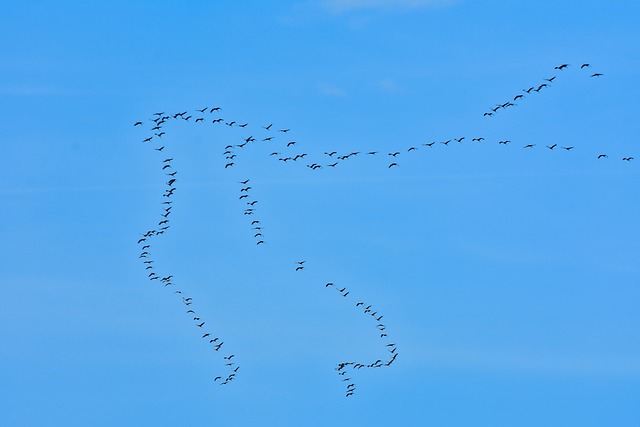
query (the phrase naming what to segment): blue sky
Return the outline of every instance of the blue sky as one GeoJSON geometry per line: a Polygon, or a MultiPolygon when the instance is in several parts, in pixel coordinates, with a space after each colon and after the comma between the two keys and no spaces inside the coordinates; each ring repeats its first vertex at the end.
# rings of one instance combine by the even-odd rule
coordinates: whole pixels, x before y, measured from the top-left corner
{"type": "Polygon", "coordinates": [[[309,0],[261,2],[4,2],[0,19],[0,120],[4,175],[0,218],[2,289],[0,316],[0,424],[12,426],[194,425],[257,426],[397,425],[408,426],[637,426],[640,377],[639,258],[638,128],[638,6],[625,1],[550,2],[378,0],[309,0]],[[172,203],[168,233],[148,239],[159,278],[173,275],[173,287],[149,279],[137,240],[158,223],[168,198],[172,203]],[[335,370],[337,363],[388,360],[394,347],[398,356],[390,367],[348,370],[356,391],[345,398],[345,383],[335,370]],[[154,113],[177,114],[186,110],[191,120],[167,119],[160,138],[152,133],[154,113]],[[383,315],[386,338],[356,303],[362,301],[383,315]],[[175,195],[163,197],[168,178],[161,167],[167,157],[176,176],[175,195]],[[202,336],[208,330],[225,343],[217,353],[202,336]],[[213,379],[240,365],[236,378],[223,386],[213,379]],[[265,244],[256,246],[252,218],[259,218],[265,244]],[[516,103],[487,118],[482,114],[507,101],[516,103]],[[206,325],[200,329],[185,311],[192,308],[206,325]],[[225,146],[231,145],[234,165],[226,168],[225,146]],[[254,215],[243,215],[247,200],[256,200],[254,215]],[[276,159],[304,153],[308,156],[295,162],[276,159]],[[362,152],[328,167],[336,156],[362,152]],[[549,83],[537,93],[522,90],[549,83]],[[257,141],[238,147],[249,136],[257,141]],[[180,298],[194,298],[187,308],[180,298]]]}

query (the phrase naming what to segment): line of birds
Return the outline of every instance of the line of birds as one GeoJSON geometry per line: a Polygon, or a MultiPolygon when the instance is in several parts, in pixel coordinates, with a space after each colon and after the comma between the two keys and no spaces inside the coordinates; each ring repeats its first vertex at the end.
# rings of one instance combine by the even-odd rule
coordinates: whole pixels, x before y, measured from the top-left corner
{"type": "MultiPolygon", "coordinates": [[[[395,151],[384,154],[374,150],[368,151],[347,151],[343,153],[333,150],[315,154],[315,161],[307,160],[311,155],[298,149],[298,141],[289,137],[291,128],[274,128],[274,123],[269,123],[253,130],[249,136],[243,136],[237,144],[227,145],[224,150],[224,169],[233,170],[238,160],[239,151],[256,144],[262,145],[267,144],[271,148],[269,157],[283,164],[291,164],[304,165],[311,170],[333,169],[342,163],[357,157],[373,158],[388,157],[387,169],[399,167],[399,160],[406,154],[453,144],[461,144],[469,140],[464,136],[438,141],[426,142],[405,148],[401,151],[395,151]]],[[[169,122],[192,123],[209,123],[227,128],[234,128],[244,132],[253,129],[248,123],[235,120],[226,120],[216,115],[222,111],[221,107],[205,108],[169,114],[157,111],[150,119],[152,135],[142,140],[146,143],[156,143],[154,150],[162,153],[165,149],[163,136],[167,134],[163,127],[169,122]]],[[[167,158],[162,161],[162,169],[168,177],[162,203],[164,207],[157,229],[148,230],[138,242],[143,245],[140,257],[143,261],[150,281],[157,280],[167,286],[174,286],[171,275],[162,277],[155,273],[149,250],[151,246],[147,240],[168,231],[177,172],[173,170],[172,163],[173,158],[167,158]]],[[[261,222],[254,217],[256,210],[255,206],[258,202],[250,197],[251,184],[249,178],[238,182],[242,185],[239,199],[245,202],[243,214],[249,217],[257,246],[265,244],[261,222]]],[[[342,362],[336,369],[340,375],[345,376],[344,381],[348,383],[346,397],[353,396],[356,387],[346,373],[347,369],[375,368],[390,365],[396,358],[395,344],[388,343],[390,357],[387,361],[380,360],[367,364],[352,362],[342,362]]],[[[239,368],[231,359],[235,355],[227,355],[225,365],[232,371],[225,375],[216,376],[214,380],[226,385],[234,379],[239,368]]],[[[222,346],[220,339],[207,332],[201,338],[208,339],[214,350],[218,351],[222,346]]],[[[541,85],[523,90],[528,94],[540,91],[555,81],[555,76],[545,80],[541,85]]],[[[556,143],[544,146],[550,151],[560,149],[568,152],[574,149],[573,145],[560,146],[556,143]]],[[[186,312],[193,316],[196,327],[203,328],[205,324],[190,306],[186,312]]],[[[491,116],[498,111],[515,105],[511,101],[494,107],[486,116],[491,116]]],[[[362,306],[366,313],[379,318],[376,312],[363,302],[357,302],[356,307],[362,306]]],[[[295,261],[295,271],[304,271],[305,261],[295,261]]],[[[193,299],[185,297],[179,289],[176,294],[183,295],[183,303],[189,307],[193,299]]],[[[504,139],[493,142],[501,145],[513,145],[511,140],[504,139]]],[[[377,324],[381,337],[386,337],[384,324],[377,324]]],[[[571,66],[570,64],[562,64],[554,68],[560,72],[571,66]]],[[[480,143],[485,141],[485,137],[473,137],[469,141],[480,143]]],[[[520,146],[525,149],[532,149],[540,144],[531,143],[520,146]]],[[[344,298],[350,294],[347,290],[335,288],[344,298]]],[[[628,162],[634,160],[634,156],[626,155],[621,160],[628,162]]],[[[596,159],[607,159],[609,154],[599,153],[596,159]]],[[[520,94],[515,96],[513,101],[523,99],[526,95],[520,94]]],[[[144,126],[142,120],[134,123],[135,127],[144,126]]],[[[590,77],[601,77],[602,73],[594,73],[590,77]]],[[[582,64],[581,69],[589,68],[590,64],[582,64]]]]}
{"type": "MultiPolygon", "coordinates": [[[[488,111],[483,113],[483,116],[488,117],[492,117],[500,111],[511,107],[518,106],[514,102],[525,99],[528,94],[538,93],[542,90],[550,87],[557,77],[552,75],[552,77],[544,79],[544,83],[537,84],[526,89],[523,89],[522,92],[514,96],[513,99],[503,102],[497,104],[488,111]],[[525,92],[527,95],[524,95],[525,92]]],[[[562,64],[553,68],[561,72],[570,67],[570,64],[563,63],[562,64]]],[[[580,67],[580,69],[587,69],[592,66],[588,63],[583,63],[580,67]]],[[[593,73],[590,77],[600,77],[604,75],[601,73],[593,73]]]]}
{"type": "MultiPolygon", "coordinates": [[[[386,331],[386,326],[382,321],[383,315],[373,308],[373,306],[362,301],[357,301],[355,307],[363,309],[363,314],[369,315],[376,324],[377,333],[384,342],[385,347],[388,352],[388,359],[378,359],[372,363],[348,362],[342,362],[338,364],[335,369],[342,378],[340,381],[347,382],[345,393],[345,397],[349,397],[355,394],[355,383],[346,369],[357,370],[364,368],[374,368],[389,367],[395,361],[398,354],[396,344],[389,341],[388,335],[386,331]]],[[[350,293],[345,286],[341,289],[332,282],[325,284],[325,288],[334,288],[343,298],[347,298],[350,293]]]]}
{"type": "MultiPolygon", "coordinates": [[[[170,217],[173,207],[173,202],[172,198],[176,190],[177,172],[173,169],[172,156],[161,161],[161,169],[168,178],[165,184],[165,190],[162,195],[163,199],[162,204],[163,208],[156,228],[148,230],[138,239],[138,245],[142,245],[139,257],[142,261],[150,281],[157,280],[166,287],[170,286],[174,287],[173,274],[162,277],[155,272],[154,261],[151,257],[151,239],[165,233],[170,227],[170,217]]],[[[173,292],[181,298],[183,305],[187,307],[186,313],[193,319],[194,325],[204,332],[201,338],[207,340],[213,350],[217,352],[222,348],[224,342],[210,331],[204,329],[206,323],[196,312],[192,306],[194,298],[185,296],[184,292],[179,289],[173,292]]],[[[230,361],[235,355],[224,356],[225,363],[228,373],[216,376],[213,381],[220,381],[220,385],[225,385],[234,380],[239,369],[235,362],[230,361]]],[[[160,128],[168,118],[157,113],[158,119],[152,119],[156,124],[155,128],[160,128]]],[[[155,147],[155,151],[164,152],[165,146],[155,147]]]]}
{"type": "Polygon", "coordinates": [[[250,179],[246,179],[246,180],[238,182],[243,186],[240,190],[240,194],[239,199],[245,201],[247,207],[244,208],[243,215],[251,217],[251,226],[254,233],[254,237],[256,240],[256,245],[261,245],[265,244],[264,236],[263,232],[263,228],[260,220],[253,217],[256,211],[255,205],[259,202],[258,201],[250,198],[250,194],[249,191],[253,188],[249,185],[250,179]]]}

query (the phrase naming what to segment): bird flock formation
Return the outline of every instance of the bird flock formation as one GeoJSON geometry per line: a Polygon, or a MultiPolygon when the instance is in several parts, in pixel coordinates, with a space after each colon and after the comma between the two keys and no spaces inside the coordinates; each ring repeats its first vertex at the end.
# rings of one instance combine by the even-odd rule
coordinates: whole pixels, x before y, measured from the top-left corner
{"type": "MultiPolygon", "coordinates": [[[[186,296],[182,290],[176,288],[173,275],[162,276],[158,274],[151,255],[152,245],[152,239],[163,234],[170,229],[170,217],[173,206],[173,196],[176,190],[177,172],[173,168],[173,157],[165,157],[160,162],[161,169],[168,178],[165,184],[165,189],[162,195],[163,199],[161,203],[162,209],[156,226],[147,230],[138,240],[137,244],[142,246],[139,257],[142,261],[149,280],[159,282],[165,287],[171,287],[176,295],[180,297],[182,303],[186,308],[186,314],[191,317],[195,327],[200,328],[200,332],[204,332],[200,338],[208,342],[212,349],[217,352],[221,350],[224,342],[209,329],[205,327],[206,323],[195,310],[193,306],[193,298],[186,296]]],[[[232,359],[236,355],[231,354],[223,356],[226,372],[222,375],[215,376],[214,381],[219,381],[220,385],[225,385],[234,380],[239,368],[232,359]]],[[[151,131],[157,131],[154,136],[160,138],[166,133],[161,130],[163,125],[170,117],[157,112],[151,120],[154,124],[151,131]]],[[[154,148],[157,152],[161,153],[166,149],[164,144],[154,148]]],[[[145,142],[150,142],[153,137],[146,138],[145,142]]],[[[143,122],[136,122],[135,126],[140,126],[143,122]]]]}
{"type": "MultiPolygon", "coordinates": [[[[385,347],[389,354],[387,360],[378,359],[372,363],[344,362],[339,363],[335,369],[342,378],[342,382],[347,382],[345,397],[351,396],[355,394],[355,384],[347,372],[348,369],[357,370],[364,368],[374,368],[389,367],[395,360],[398,354],[396,344],[389,341],[386,330],[386,326],[382,321],[383,315],[373,308],[372,305],[368,304],[363,301],[358,301],[355,305],[363,310],[363,314],[370,316],[373,321],[377,323],[375,326],[380,337],[385,343],[385,347]]],[[[350,293],[345,286],[340,289],[330,281],[324,286],[334,288],[343,298],[347,298],[350,293]]]]}
{"type": "MultiPolygon", "coordinates": [[[[540,91],[546,88],[550,88],[556,79],[557,76],[553,76],[548,78],[545,78],[543,83],[538,83],[526,89],[523,89],[522,92],[514,96],[512,100],[507,100],[506,102],[497,104],[482,115],[486,117],[491,117],[498,113],[498,112],[511,107],[518,106],[512,102],[514,102],[525,99],[528,95],[540,93],[540,91]]],[[[571,67],[570,64],[565,63],[553,68],[561,72],[571,67]]],[[[584,63],[580,66],[580,70],[588,69],[592,66],[588,63],[584,63]]],[[[589,76],[592,77],[600,77],[604,75],[601,73],[594,73],[589,76]]]]}
{"type": "MultiPolygon", "coordinates": [[[[142,140],[142,143],[155,145],[154,150],[162,155],[160,164],[166,178],[162,202],[162,209],[156,225],[143,233],[137,243],[142,246],[140,256],[150,281],[155,281],[173,289],[187,309],[186,313],[192,318],[195,326],[203,332],[202,338],[216,352],[220,351],[224,342],[210,330],[205,328],[206,322],[202,320],[193,307],[193,300],[177,288],[172,275],[159,275],[151,257],[152,239],[164,234],[169,230],[177,172],[173,168],[173,158],[165,156],[166,125],[172,122],[191,123],[198,126],[211,125],[232,128],[242,132],[236,144],[226,145],[223,151],[223,168],[233,170],[245,150],[252,146],[268,144],[270,153],[269,158],[283,164],[305,165],[310,171],[316,172],[335,168],[344,163],[357,157],[371,158],[380,156],[378,150],[340,152],[336,150],[321,151],[312,155],[299,149],[298,141],[289,136],[291,128],[277,128],[271,123],[253,128],[246,122],[222,118],[222,107],[215,106],[183,111],[175,113],[155,112],[149,120],[151,134],[142,140]],[[307,159],[313,157],[314,161],[307,159]]],[[[251,193],[253,183],[250,178],[240,181],[239,200],[243,201],[243,213],[250,221],[256,246],[267,247],[262,225],[257,216],[257,201],[251,193]]],[[[402,150],[387,153],[389,169],[398,167],[403,156],[452,144],[461,144],[469,140],[473,143],[482,143],[486,139],[481,136],[471,137],[459,136],[442,141],[421,142],[402,150]]],[[[352,396],[355,392],[355,384],[347,373],[348,369],[378,368],[391,365],[397,357],[396,344],[385,341],[385,346],[389,353],[389,358],[385,360],[379,359],[371,363],[341,362],[336,369],[347,383],[346,396],[352,396]]],[[[232,359],[236,355],[228,354],[223,357],[226,373],[215,376],[214,380],[223,386],[234,380],[239,367],[232,359]]],[[[377,322],[376,326],[381,338],[387,338],[386,327],[381,321],[383,315],[362,301],[358,301],[355,307],[360,307],[377,322]]],[[[538,93],[555,82],[555,76],[547,79],[542,84],[525,89],[526,94],[538,93]]],[[[501,110],[517,105],[509,102],[499,104],[483,115],[491,117],[501,110]]],[[[550,150],[558,148],[568,152],[574,149],[572,145],[561,146],[555,143],[545,147],[550,150]]],[[[325,287],[333,287],[345,298],[350,294],[344,287],[340,289],[329,282],[325,287]]],[[[306,261],[295,261],[295,271],[304,271],[306,261]]],[[[571,65],[564,64],[554,67],[561,73],[571,65]]],[[[509,139],[503,139],[495,142],[506,146],[512,143],[509,139]]],[[[512,101],[517,101],[525,98],[525,94],[517,94],[512,101]]],[[[136,121],[134,127],[144,127],[147,122],[136,121]]],[[[598,153],[597,159],[609,158],[606,153],[598,153]]],[[[537,144],[525,144],[523,149],[533,149],[537,144]]],[[[630,162],[634,156],[626,155],[622,160],[630,162]]],[[[593,73],[590,77],[601,77],[602,73],[593,73]]],[[[579,69],[588,69],[590,65],[585,63],[579,69]]]]}

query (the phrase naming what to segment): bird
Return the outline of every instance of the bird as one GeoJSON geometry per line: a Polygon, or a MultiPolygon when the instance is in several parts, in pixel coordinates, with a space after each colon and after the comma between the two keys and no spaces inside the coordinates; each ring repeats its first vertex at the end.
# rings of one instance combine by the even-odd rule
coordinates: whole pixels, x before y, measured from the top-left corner
{"type": "Polygon", "coordinates": [[[599,154],[597,158],[599,159],[604,158],[608,158],[608,155],[604,154],[599,154]]]}
{"type": "Polygon", "coordinates": [[[555,148],[557,145],[555,142],[553,145],[549,146],[546,147],[550,149],[551,149],[551,150],[555,148]]]}
{"type": "Polygon", "coordinates": [[[401,153],[399,152],[395,152],[393,153],[389,153],[389,156],[395,157],[401,153]]]}
{"type": "Polygon", "coordinates": [[[268,126],[263,126],[264,129],[269,130],[270,130],[273,124],[269,124],[268,126]]]}
{"type": "Polygon", "coordinates": [[[569,151],[575,147],[572,146],[566,147],[562,146],[564,147],[560,147],[563,148],[565,150],[569,151]]]}
{"type": "Polygon", "coordinates": [[[630,161],[634,159],[633,157],[623,157],[622,160],[626,161],[630,161]]]}
{"type": "Polygon", "coordinates": [[[240,181],[239,183],[245,185],[251,180],[248,179],[244,181],[240,181]]]}
{"type": "Polygon", "coordinates": [[[143,124],[141,121],[137,121],[134,125],[135,126],[139,126],[143,124]]]}
{"type": "Polygon", "coordinates": [[[535,146],[537,144],[528,144],[523,147],[525,148],[531,148],[535,146]]]}
{"type": "Polygon", "coordinates": [[[265,244],[264,240],[261,240],[257,242],[256,245],[265,244]]]}
{"type": "Polygon", "coordinates": [[[390,168],[394,166],[398,166],[398,164],[394,162],[395,163],[392,163],[387,167],[390,168]]]}
{"type": "Polygon", "coordinates": [[[588,67],[590,67],[590,64],[589,63],[586,63],[582,64],[580,68],[582,69],[588,67]]]}
{"type": "Polygon", "coordinates": [[[568,64],[561,64],[560,66],[556,66],[554,69],[562,70],[568,67],[570,65],[568,64]]]}
{"type": "Polygon", "coordinates": [[[228,163],[225,165],[225,168],[231,167],[235,164],[232,162],[228,163]]]}
{"type": "Polygon", "coordinates": [[[604,74],[599,73],[595,73],[590,76],[592,77],[599,77],[603,75],[604,74]]]}

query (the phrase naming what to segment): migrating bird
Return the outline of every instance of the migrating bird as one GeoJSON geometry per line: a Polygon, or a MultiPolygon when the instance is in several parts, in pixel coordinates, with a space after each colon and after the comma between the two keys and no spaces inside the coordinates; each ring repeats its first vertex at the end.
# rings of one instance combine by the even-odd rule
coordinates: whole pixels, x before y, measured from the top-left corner
{"type": "Polygon", "coordinates": [[[604,74],[599,73],[595,73],[590,76],[592,77],[599,77],[603,75],[604,74]]]}
{"type": "Polygon", "coordinates": [[[562,64],[559,66],[557,66],[553,69],[563,70],[563,69],[568,67],[570,65],[568,64],[562,64]]]}

